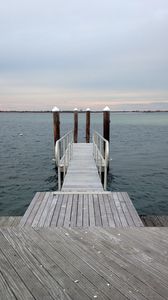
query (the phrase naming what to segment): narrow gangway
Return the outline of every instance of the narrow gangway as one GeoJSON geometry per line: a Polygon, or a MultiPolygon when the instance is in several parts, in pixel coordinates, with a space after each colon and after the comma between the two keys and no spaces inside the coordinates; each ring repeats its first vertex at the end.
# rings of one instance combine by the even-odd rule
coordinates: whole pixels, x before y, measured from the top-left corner
{"type": "Polygon", "coordinates": [[[106,189],[107,185],[107,172],[109,157],[109,142],[102,137],[99,133],[95,132],[93,138],[93,143],[74,143],[73,139],[72,130],[66,134],[60,139],[56,142],[55,151],[55,156],[58,169],[58,180],[59,190],[66,191],[72,191],[83,192],[92,191],[101,192],[106,189]],[[102,184],[101,180],[102,176],[104,179],[102,184]]]}

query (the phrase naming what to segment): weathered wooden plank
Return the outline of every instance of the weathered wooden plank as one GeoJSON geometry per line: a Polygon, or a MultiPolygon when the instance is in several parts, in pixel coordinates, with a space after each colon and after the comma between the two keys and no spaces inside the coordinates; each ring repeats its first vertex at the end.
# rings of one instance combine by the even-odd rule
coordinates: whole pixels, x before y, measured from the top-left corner
{"type": "Polygon", "coordinates": [[[49,213],[49,209],[51,204],[53,200],[53,196],[51,192],[48,192],[46,196],[47,196],[45,203],[46,201],[46,203],[43,211],[39,219],[39,221],[37,225],[37,226],[42,227],[44,226],[46,219],[49,213]]]}
{"type": "MultiPolygon", "coordinates": [[[[83,255],[82,257],[75,247],[75,243],[70,249],[72,250],[67,249],[65,245],[66,245],[67,238],[69,239],[66,235],[67,232],[65,231],[64,237],[67,237],[64,243],[64,241],[62,238],[60,238],[61,231],[59,231],[59,236],[57,236],[57,231],[55,237],[55,238],[58,237],[60,242],[58,245],[57,241],[54,241],[54,233],[50,232],[50,236],[48,240],[45,232],[44,231],[40,231],[40,235],[44,238],[44,240],[48,241],[50,245],[56,249],[63,257],[61,258],[60,256],[59,265],[63,259],[70,261],[74,268],[75,265],[75,270],[70,265],[67,269],[67,271],[70,276],[74,276],[74,273],[76,273],[79,279],[78,286],[82,283],[82,285],[84,288],[89,297],[94,298],[94,294],[95,295],[101,299],[111,299],[111,294],[112,292],[117,295],[119,296],[120,294],[120,298],[115,298],[118,299],[124,299],[126,298],[114,288],[111,285],[110,289],[107,289],[107,282],[92,265],[90,261],[86,263],[87,262],[83,260],[83,255]]],[[[86,254],[85,252],[85,256],[86,258],[86,254]]]]}
{"type": "Polygon", "coordinates": [[[60,212],[63,199],[64,195],[62,194],[61,196],[61,194],[58,196],[56,208],[53,215],[51,222],[51,226],[55,226],[53,227],[57,226],[57,222],[59,217],[60,212]]]}
{"type": "Polygon", "coordinates": [[[37,228],[24,227],[20,228],[1,229],[2,239],[0,234],[0,287],[5,292],[0,294],[3,300],[8,299],[21,299],[47,299],[48,296],[52,299],[72,300],[94,299],[94,295],[99,299],[109,300],[113,298],[121,300],[164,300],[168,299],[168,260],[166,255],[168,244],[168,232],[166,228],[153,228],[137,227],[125,229],[94,227],[87,230],[82,230],[77,227],[73,229],[55,228],[37,228]]]}
{"type": "Polygon", "coordinates": [[[76,226],[77,222],[77,204],[79,195],[75,194],[74,193],[72,204],[72,209],[71,218],[71,222],[70,226],[72,227],[76,226]]]}
{"type": "Polygon", "coordinates": [[[36,203],[36,201],[38,201],[40,197],[40,194],[42,193],[38,192],[37,192],[34,197],[27,209],[24,215],[21,220],[19,225],[24,226],[26,224],[27,220],[33,209],[36,203]]]}
{"type": "MultiPolygon", "coordinates": [[[[74,262],[71,262],[69,258],[65,259],[63,255],[59,251],[59,244],[58,249],[54,249],[54,245],[50,244],[50,239],[45,240],[42,233],[38,229],[38,233],[31,230],[29,234],[31,239],[30,243],[34,248],[29,250],[32,251],[33,249],[33,254],[40,262],[44,267],[51,275],[52,277],[56,279],[59,284],[72,299],[77,299],[81,300],[86,299],[90,299],[88,294],[89,290],[89,282],[88,284],[88,288],[84,285],[86,281],[84,276],[80,273],[77,270],[74,266],[74,262]],[[76,283],[75,281],[79,281],[76,283]]],[[[27,235],[28,229],[24,228],[25,235],[27,235]]],[[[54,237],[55,241],[56,241],[56,236],[54,237]]],[[[41,231],[44,232],[44,229],[41,231]]]]}
{"type": "MultiPolygon", "coordinates": [[[[147,270],[139,264],[132,264],[128,259],[129,255],[125,256],[120,255],[120,244],[117,245],[116,242],[122,240],[125,246],[129,244],[129,238],[125,240],[122,236],[122,232],[125,230],[115,231],[110,229],[108,238],[105,238],[106,231],[99,229],[94,228],[86,234],[82,231],[75,231],[75,241],[77,240],[78,244],[75,245],[76,249],[80,246],[79,250],[81,254],[85,257],[86,253],[81,250],[85,250],[88,254],[93,260],[94,266],[97,261],[104,265],[108,269],[112,272],[110,276],[114,273],[120,278],[121,282],[125,281],[126,282],[141,293],[148,299],[162,299],[161,294],[164,298],[168,292],[168,288],[161,284],[160,280],[156,278],[154,273],[151,272],[147,273],[147,270]],[[105,242],[106,240],[110,246],[107,249],[105,242]],[[115,252],[112,250],[116,248],[116,244],[117,246],[117,251],[115,252]],[[94,248],[92,246],[94,240],[94,248]],[[105,240],[103,243],[102,239],[105,240]],[[120,236],[117,235],[120,234],[120,236]]],[[[73,231],[69,238],[72,239],[72,244],[69,245],[71,248],[74,243],[73,231]]],[[[128,255],[131,248],[128,246],[124,248],[124,249],[128,255]]],[[[135,247],[135,242],[133,247],[135,247]]],[[[108,274],[108,271],[105,272],[108,274]]],[[[129,231],[131,236],[131,232],[129,231]]],[[[137,231],[137,229],[134,230],[137,231]]]]}
{"type": "Polygon", "coordinates": [[[125,217],[125,218],[127,221],[128,226],[130,227],[134,226],[134,222],[132,218],[132,216],[130,212],[130,210],[128,210],[128,208],[126,204],[125,199],[123,198],[121,193],[117,193],[119,201],[120,201],[120,204],[122,208],[123,213],[125,217]]]}
{"type": "Polygon", "coordinates": [[[48,192],[46,192],[40,204],[36,214],[34,218],[32,223],[32,227],[36,227],[38,225],[39,221],[42,217],[42,215],[45,215],[47,210],[45,209],[50,193],[48,192]]]}
{"type": "Polygon", "coordinates": [[[159,216],[159,220],[161,221],[162,225],[163,226],[168,227],[168,216],[159,216]]]}
{"type": "Polygon", "coordinates": [[[151,215],[142,215],[144,216],[140,216],[142,223],[143,221],[144,226],[151,227],[151,226],[154,227],[167,227],[168,225],[168,216],[163,216],[165,215],[160,216],[159,214],[159,216],[151,215]]]}
{"type": "Polygon", "coordinates": [[[64,300],[62,299],[70,300],[70,298],[61,288],[58,283],[45,269],[42,264],[39,263],[38,258],[35,257],[33,249],[31,242],[29,244],[29,238],[23,234],[22,235],[22,231],[18,231],[8,230],[8,231],[5,235],[5,236],[9,242],[17,252],[22,258],[36,276],[42,283],[53,298],[53,299],[57,299],[64,300]],[[29,250],[31,249],[32,251],[29,250]]]}
{"type": "MultiPolygon", "coordinates": [[[[162,276],[168,277],[168,270],[166,266],[168,264],[168,260],[161,256],[165,248],[165,247],[160,246],[159,248],[157,244],[154,240],[152,240],[150,236],[147,237],[145,233],[145,229],[144,228],[143,239],[142,241],[142,235],[141,238],[139,236],[141,232],[138,232],[138,234],[132,233],[130,239],[130,246],[131,244],[133,245],[136,241],[136,246],[139,250],[138,254],[137,252],[137,257],[141,262],[146,264],[150,266],[155,270],[155,269],[161,273],[162,273],[162,276]],[[148,248],[148,252],[146,252],[146,248],[148,248]],[[151,252],[152,254],[152,260],[151,257],[151,252]],[[143,252],[143,256],[142,254],[143,252]]],[[[123,232],[127,239],[127,232],[123,232]]]]}
{"type": "Polygon", "coordinates": [[[104,203],[104,200],[102,194],[97,194],[97,195],[99,199],[100,211],[102,223],[103,228],[104,227],[108,227],[108,220],[106,211],[104,203]]]}
{"type": "Polygon", "coordinates": [[[97,194],[93,195],[92,194],[93,199],[94,209],[95,221],[95,225],[98,226],[102,226],[102,223],[100,210],[99,199],[97,194]]]}
{"type": "Polygon", "coordinates": [[[115,224],[113,216],[111,211],[111,207],[110,207],[108,195],[103,195],[104,201],[106,212],[107,217],[108,221],[109,227],[113,227],[114,229],[115,225],[115,224]]]}
{"type": "Polygon", "coordinates": [[[131,200],[128,195],[128,193],[124,192],[121,193],[121,194],[129,210],[131,216],[134,222],[135,226],[142,226],[143,228],[143,224],[133,204],[131,200]]]}
{"type": "MultiPolygon", "coordinates": [[[[98,238],[95,236],[93,236],[91,245],[88,248],[88,236],[90,235],[90,231],[86,233],[75,229],[74,228],[68,238],[64,235],[61,236],[65,239],[65,243],[70,250],[77,256],[76,261],[81,258],[82,271],[85,272],[85,269],[82,263],[86,264],[93,268],[89,273],[85,274],[89,279],[91,281],[96,279],[98,291],[100,289],[105,295],[111,299],[111,295],[113,295],[114,299],[129,299],[147,299],[140,294],[136,297],[137,292],[136,289],[128,284],[123,280],[121,285],[121,281],[115,273],[112,268],[110,269],[104,267],[102,261],[100,263],[101,253],[97,246],[95,250],[95,242],[98,238]],[[94,249],[99,257],[95,257],[93,253],[94,249]],[[97,274],[94,275],[92,272],[94,270],[97,274]],[[79,247],[79,242],[80,244],[81,247],[79,247]],[[109,285],[110,289],[107,288],[109,285]],[[131,294],[129,296],[130,290],[131,294]],[[70,241],[72,238],[72,242],[70,241]],[[99,275],[101,278],[100,280],[99,275]]],[[[64,248],[66,247],[61,247],[64,248]]]]}
{"type": "Polygon", "coordinates": [[[115,226],[118,227],[122,227],[122,226],[118,212],[116,206],[115,201],[113,197],[113,193],[111,193],[107,195],[107,197],[109,200],[109,202],[111,209],[114,220],[115,226]]]}
{"type": "Polygon", "coordinates": [[[67,206],[65,215],[64,222],[63,226],[66,228],[70,227],[71,219],[72,203],[73,199],[73,195],[71,193],[69,196],[68,194],[67,206]]]}
{"type": "Polygon", "coordinates": [[[12,292],[6,281],[3,276],[1,272],[0,273],[0,296],[2,300],[16,300],[16,298],[12,292]]]}
{"type": "Polygon", "coordinates": [[[128,224],[124,214],[121,206],[120,201],[118,198],[118,193],[114,192],[113,193],[113,197],[115,202],[116,208],[118,212],[118,216],[119,215],[122,226],[123,227],[128,227],[128,224]]]}
{"type": "Polygon", "coordinates": [[[22,217],[16,216],[2,216],[4,217],[0,217],[0,227],[10,227],[17,226],[19,224],[22,217]]]}
{"type": "Polygon", "coordinates": [[[45,195],[45,193],[43,192],[41,192],[33,207],[33,208],[30,213],[26,221],[26,225],[32,225],[32,223],[37,213],[41,203],[42,202],[45,195]]]}
{"type": "MultiPolygon", "coordinates": [[[[56,207],[58,200],[58,195],[56,195],[54,196],[51,192],[50,194],[48,203],[48,207],[47,207],[48,209],[46,214],[47,214],[46,218],[44,222],[44,227],[46,227],[50,226],[54,213],[55,209],[56,211],[56,207]]],[[[40,223],[39,226],[40,228],[40,223]]]]}
{"type": "Polygon", "coordinates": [[[83,219],[83,195],[79,195],[78,201],[77,214],[77,227],[82,227],[83,219]]]}
{"type": "Polygon", "coordinates": [[[62,227],[63,226],[66,212],[67,203],[68,199],[68,195],[64,195],[63,198],[63,199],[59,215],[57,225],[58,227],[62,227]]]}
{"type": "MultiPolygon", "coordinates": [[[[21,300],[25,299],[34,300],[34,298],[25,285],[12,266],[8,261],[2,252],[0,252],[0,261],[1,273],[5,281],[10,288],[13,294],[16,296],[15,299],[21,300]]],[[[2,294],[3,296],[3,291],[2,294]]]]}
{"type": "Polygon", "coordinates": [[[95,226],[95,222],[94,207],[92,195],[88,195],[88,199],[89,203],[88,201],[89,207],[89,225],[91,226],[95,226]]]}
{"type": "Polygon", "coordinates": [[[83,227],[88,227],[89,225],[89,210],[88,199],[88,195],[84,194],[83,204],[84,202],[83,209],[83,227]]]}
{"type": "Polygon", "coordinates": [[[46,227],[51,226],[60,227],[64,226],[65,221],[65,227],[76,227],[74,226],[83,227],[93,226],[114,227],[127,227],[142,226],[142,222],[139,217],[134,207],[130,204],[131,200],[127,196],[126,194],[113,192],[115,193],[104,192],[100,193],[95,192],[95,194],[92,189],[91,193],[83,193],[76,191],[68,193],[58,193],[41,193],[37,199],[26,221],[25,225],[30,225],[33,227],[46,227]]]}
{"type": "Polygon", "coordinates": [[[38,279],[30,269],[25,263],[23,259],[20,256],[9,243],[7,239],[5,237],[5,233],[3,233],[4,236],[1,235],[1,248],[3,253],[7,256],[9,261],[12,265],[15,270],[19,275],[22,279],[27,288],[31,291],[31,293],[35,299],[46,299],[51,300],[52,298],[38,279]]]}
{"type": "MultiPolygon", "coordinates": [[[[130,245],[130,241],[128,237],[124,238],[123,234],[121,233],[126,231],[122,230],[117,232],[119,232],[120,233],[114,232],[111,234],[111,230],[107,236],[106,240],[107,240],[109,245],[108,247],[110,254],[114,252],[117,256],[121,257],[127,262],[127,266],[133,268],[135,273],[136,273],[136,277],[140,275],[143,276],[141,280],[146,282],[156,287],[157,289],[157,283],[158,281],[158,286],[162,281],[163,287],[165,284],[167,285],[165,278],[165,275],[160,274],[157,269],[153,268],[153,265],[147,265],[143,260],[139,260],[135,252],[136,247],[136,243],[135,241],[133,245],[130,245]],[[115,240],[115,245],[110,245],[111,243],[109,244],[109,239],[114,240],[115,240]],[[117,238],[120,242],[120,247],[116,246],[116,240],[117,238]]],[[[105,234],[103,230],[102,235],[103,239],[105,238],[106,232],[105,234]]],[[[130,235],[131,236],[132,231],[128,230],[126,230],[130,235]]],[[[133,230],[137,232],[138,235],[138,228],[137,228],[133,230]]],[[[144,252],[143,255],[146,256],[146,252],[144,252]]],[[[137,247],[137,251],[139,250],[137,247]]],[[[103,245],[105,245],[104,242],[103,245]]],[[[100,232],[101,234],[101,229],[100,232]]],[[[143,238],[142,241],[143,243],[143,238]]]]}

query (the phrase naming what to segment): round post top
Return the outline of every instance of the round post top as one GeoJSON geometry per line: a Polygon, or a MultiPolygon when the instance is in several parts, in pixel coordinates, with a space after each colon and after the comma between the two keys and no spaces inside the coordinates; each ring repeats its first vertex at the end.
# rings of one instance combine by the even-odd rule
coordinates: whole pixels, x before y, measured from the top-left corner
{"type": "Polygon", "coordinates": [[[55,106],[54,108],[53,106],[52,112],[59,112],[60,111],[59,108],[55,106]]]}
{"type": "Polygon", "coordinates": [[[78,108],[74,108],[74,111],[78,111],[78,108]]]}
{"type": "Polygon", "coordinates": [[[103,110],[104,111],[110,111],[110,109],[107,105],[103,110]]]}
{"type": "Polygon", "coordinates": [[[90,111],[90,108],[87,108],[86,111],[90,111]]]}

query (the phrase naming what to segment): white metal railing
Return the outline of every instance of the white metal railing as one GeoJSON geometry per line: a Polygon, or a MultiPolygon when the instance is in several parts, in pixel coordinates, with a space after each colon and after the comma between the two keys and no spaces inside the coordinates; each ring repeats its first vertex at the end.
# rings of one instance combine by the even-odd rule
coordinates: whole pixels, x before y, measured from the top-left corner
{"type": "Polygon", "coordinates": [[[105,191],[107,188],[107,172],[109,160],[109,142],[105,139],[97,132],[95,130],[93,137],[93,154],[96,164],[100,178],[101,178],[102,173],[104,173],[104,178],[103,185],[105,191]]]}
{"type": "Polygon", "coordinates": [[[56,142],[55,147],[55,158],[58,169],[58,190],[61,190],[61,170],[62,168],[63,177],[63,181],[66,174],[69,163],[72,157],[72,152],[73,148],[72,143],[73,145],[73,131],[70,131],[66,134],[56,142]]]}

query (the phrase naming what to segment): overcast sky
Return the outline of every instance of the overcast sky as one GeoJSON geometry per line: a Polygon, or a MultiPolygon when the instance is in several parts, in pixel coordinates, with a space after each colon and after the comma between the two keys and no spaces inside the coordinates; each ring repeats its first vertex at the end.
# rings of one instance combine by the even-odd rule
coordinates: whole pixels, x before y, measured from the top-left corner
{"type": "Polygon", "coordinates": [[[23,109],[34,110],[50,109],[55,105],[63,109],[84,108],[88,107],[100,109],[107,105],[113,110],[120,109],[168,109],[168,0],[49,0],[4,0],[0,0],[0,110],[8,109],[13,110],[23,109]]]}

